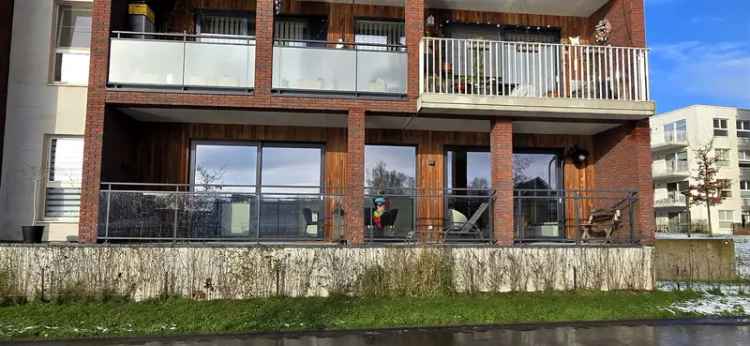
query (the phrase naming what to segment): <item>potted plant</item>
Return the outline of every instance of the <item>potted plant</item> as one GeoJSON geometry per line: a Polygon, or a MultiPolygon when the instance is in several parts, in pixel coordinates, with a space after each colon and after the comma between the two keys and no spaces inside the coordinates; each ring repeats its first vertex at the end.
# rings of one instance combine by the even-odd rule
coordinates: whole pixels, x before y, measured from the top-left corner
{"type": "Polygon", "coordinates": [[[21,226],[21,229],[24,243],[41,243],[42,241],[45,226],[37,224],[38,204],[37,198],[39,193],[39,187],[41,183],[41,178],[36,169],[31,169],[31,174],[33,182],[33,192],[32,219],[30,225],[21,226]]]}

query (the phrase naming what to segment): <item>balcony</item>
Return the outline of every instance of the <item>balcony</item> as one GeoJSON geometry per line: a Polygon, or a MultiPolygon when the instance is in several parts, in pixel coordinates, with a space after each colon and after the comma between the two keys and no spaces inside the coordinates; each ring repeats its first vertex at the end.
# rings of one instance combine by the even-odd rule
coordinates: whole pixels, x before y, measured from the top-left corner
{"type": "Polygon", "coordinates": [[[677,193],[670,193],[668,197],[666,198],[655,200],[654,206],[655,208],[672,209],[684,209],[686,206],[686,200],[685,196],[677,193]]]}
{"type": "Polygon", "coordinates": [[[654,180],[665,180],[669,181],[682,180],[687,179],[690,175],[688,167],[687,162],[683,162],[679,163],[668,163],[662,166],[654,166],[652,170],[652,175],[654,180]]]}
{"type": "Polygon", "coordinates": [[[400,97],[405,96],[407,88],[407,54],[405,46],[378,44],[346,44],[338,42],[291,40],[275,40],[273,51],[273,78],[272,87],[275,92],[286,93],[310,93],[362,95],[400,97]]]}
{"type": "Polygon", "coordinates": [[[533,43],[442,38],[424,38],[421,44],[420,78],[421,108],[438,112],[460,109],[468,112],[483,113],[503,111],[520,116],[526,114],[536,116],[543,112],[546,116],[568,117],[578,115],[582,117],[605,115],[610,118],[625,119],[639,119],[653,114],[655,109],[650,99],[650,90],[648,74],[648,50],[640,48],[533,43]]]}
{"type": "Polygon", "coordinates": [[[652,151],[665,151],[676,150],[684,148],[688,146],[687,136],[683,133],[676,136],[667,137],[659,139],[655,137],[651,144],[652,151]]]}
{"type": "Polygon", "coordinates": [[[200,90],[213,89],[241,91],[248,91],[254,88],[255,76],[255,38],[250,36],[165,34],[114,31],[110,43],[110,58],[108,84],[113,88],[164,89],[185,90],[196,89],[200,90]]]}

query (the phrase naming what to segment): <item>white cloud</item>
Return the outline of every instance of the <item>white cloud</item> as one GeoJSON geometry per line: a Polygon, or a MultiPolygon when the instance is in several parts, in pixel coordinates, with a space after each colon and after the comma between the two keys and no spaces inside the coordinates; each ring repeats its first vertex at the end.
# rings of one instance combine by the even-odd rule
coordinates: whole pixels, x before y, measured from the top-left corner
{"type": "Polygon", "coordinates": [[[652,67],[655,83],[666,83],[660,87],[675,88],[690,97],[712,98],[726,100],[740,104],[750,104],[750,42],[719,42],[713,43],[697,41],[685,41],[672,44],[652,46],[652,67]]]}

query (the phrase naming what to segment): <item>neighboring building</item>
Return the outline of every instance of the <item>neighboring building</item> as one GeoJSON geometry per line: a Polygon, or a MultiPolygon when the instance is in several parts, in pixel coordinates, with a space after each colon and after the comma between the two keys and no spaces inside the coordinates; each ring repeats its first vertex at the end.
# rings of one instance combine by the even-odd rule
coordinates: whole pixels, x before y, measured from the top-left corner
{"type": "Polygon", "coordinates": [[[690,184],[695,184],[691,177],[695,175],[697,164],[695,153],[696,148],[712,143],[714,152],[717,157],[718,178],[726,180],[726,189],[722,192],[726,197],[721,204],[711,207],[712,234],[728,235],[732,233],[733,225],[750,222],[750,180],[750,111],[734,108],[699,105],[695,105],[659,115],[651,119],[655,208],[657,229],[664,232],[685,232],[690,224],[698,231],[707,231],[708,216],[705,205],[695,205],[687,212],[685,198],[680,192],[690,184]]]}
{"type": "MultiPolygon", "coordinates": [[[[5,122],[7,93],[10,51],[12,25],[13,11],[13,0],[0,0],[0,29],[0,172],[2,169],[2,153],[5,122]]],[[[0,179],[0,186],[2,182],[0,179]]]]}
{"type": "Polygon", "coordinates": [[[78,211],[86,104],[89,47],[91,34],[91,1],[34,0],[13,2],[12,43],[10,49],[10,70],[8,84],[5,131],[2,160],[2,184],[0,188],[0,239],[17,240],[21,237],[20,226],[32,224],[36,209],[36,221],[47,226],[45,240],[64,241],[76,233],[78,226],[78,211]]]}
{"type": "MultiPolygon", "coordinates": [[[[127,1],[95,0],[92,12],[91,65],[85,125],[80,222],[77,234],[81,242],[161,240],[311,241],[328,242],[491,240],[503,246],[526,241],[575,241],[592,208],[610,208],[611,220],[621,225],[616,240],[653,244],[654,229],[649,119],[655,108],[649,96],[647,51],[645,47],[643,0],[583,0],[572,6],[556,0],[512,2],[373,1],[344,3],[337,1],[286,1],[166,0],[127,5],[127,1]],[[605,17],[613,25],[607,44],[594,45],[594,26],[605,17]]],[[[64,156],[72,162],[81,149],[65,141],[64,156]]],[[[59,182],[63,193],[75,184],[59,182]]],[[[24,45],[38,44],[34,38],[23,40],[24,45]]],[[[26,134],[28,142],[43,142],[26,134]]],[[[44,162],[38,155],[27,160],[44,162]]],[[[17,201],[17,209],[30,203],[17,201]]]]}

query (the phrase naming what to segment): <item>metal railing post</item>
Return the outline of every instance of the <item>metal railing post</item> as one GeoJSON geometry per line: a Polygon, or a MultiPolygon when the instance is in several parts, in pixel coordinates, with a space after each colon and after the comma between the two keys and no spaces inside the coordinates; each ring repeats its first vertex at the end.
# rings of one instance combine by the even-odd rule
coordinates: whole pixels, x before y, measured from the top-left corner
{"type": "Polygon", "coordinates": [[[110,215],[111,199],[111,184],[108,184],[108,187],[106,192],[107,196],[106,202],[107,204],[106,208],[105,225],[105,235],[104,239],[106,243],[107,242],[109,238],[109,219],[110,215]]]}
{"type": "Polygon", "coordinates": [[[176,186],[175,189],[174,207],[173,231],[173,242],[177,243],[178,216],[179,202],[177,198],[178,198],[179,194],[179,186],[176,186]]]}

